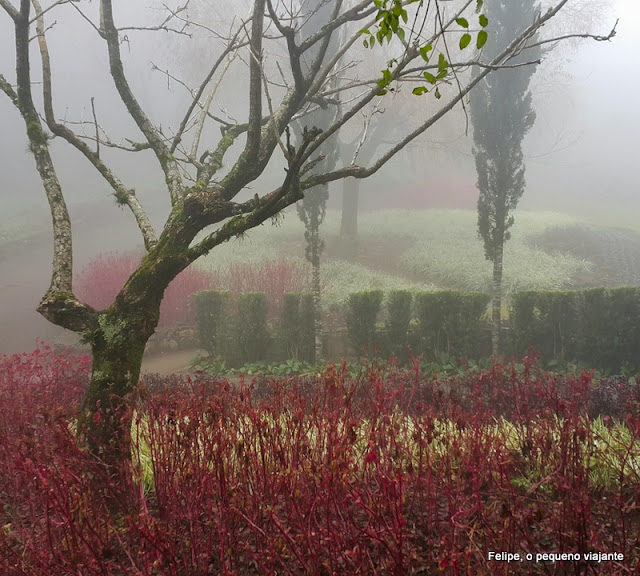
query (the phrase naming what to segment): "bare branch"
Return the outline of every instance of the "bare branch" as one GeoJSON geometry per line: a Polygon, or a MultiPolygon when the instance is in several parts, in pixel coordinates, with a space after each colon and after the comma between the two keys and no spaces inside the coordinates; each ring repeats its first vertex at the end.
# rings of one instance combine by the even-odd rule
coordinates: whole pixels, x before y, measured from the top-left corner
{"type": "Polygon", "coordinates": [[[14,105],[15,107],[19,109],[19,103],[17,94],[11,85],[1,73],[0,75],[0,89],[7,95],[14,105]]]}
{"type": "Polygon", "coordinates": [[[365,118],[362,133],[360,139],[355,148],[354,153],[351,164],[355,165],[358,156],[362,147],[366,141],[370,126],[373,116],[377,113],[384,113],[376,105],[370,115],[365,115],[365,118]]]}
{"type": "Polygon", "coordinates": [[[237,38],[242,28],[240,27],[227,46],[216,61],[207,75],[201,84],[185,114],[173,141],[170,149],[170,153],[174,152],[183,135],[186,126],[196,106],[210,81],[220,66],[228,55],[235,50],[246,43],[239,45],[236,44],[237,38]]]}
{"type": "Polygon", "coordinates": [[[537,42],[532,44],[528,44],[523,47],[523,50],[531,49],[537,47],[551,43],[554,44],[563,40],[577,38],[589,39],[600,42],[607,41],[611,41],[616,35],[617,31],[616,29],[620,19],[617,19],[611,31],[605,36],[586,33],[581,33],[569,34],[537,42]]]}
{"type": "Polygon", "coordinates": [[[77,6],[75,2],[73,2],[72,7],[79,13],[81,17],[87,21],[93,29],[97,32],[100,37],[104,38],[104,35],[101,29],[93,23],[89,17],[85,15],[83,11],[77,6]]]}
{"type": "Polygon", "coordinates": [[[361,20],[378,12],[379,8],[376,6],[371,7],[371,0],[364,0],[360,3],[325,25],[316,33],[312,35],[300,44],[298,48],[300,54],[305,52],[320,40],[349,21],[356,21],[361,20]]]}
{"type": "Polygon", "coordinates": [[[252,200],[243,204],[235,205],[236,209],[242,212],[250,211],[246,216],[238,215],[233,217],[220,228],[189,249],[189,257],[192,262],[199,257],[206,254],[213,248],[221,243],[258,225],[278,213],[284,208],[303,198],[299,178],[301,172],[304,168],[304,159],[308,148],[319,134],[319,129],[309,131],[304,131],[302,143],[298,151],[292,150],[288,157],[289,168],[282,186],[261,198],[257,196],[252,200]]]}
{"type": "Polygon", "coordinates": [[[279,31],[286,39],[292,73],[296,87],[300,91],[304,91],[305,82],[300,61],[300,52],[295,41],[295,29],[290,26],[285,26],[281,23],[274,10],[271,0],[267,0],[267,5],[270,17],[279,31]]]}
{"type": "Polygon", "coordinates": [[[95,109],[95,101],[94,97],[91,97],[91,103],[92,111],[95,127],[96,152],[96,154],[99,158],[100,154],[100,148],[99,127],[97,117],[95,109]]]}
{"type": "Polygon", "coordinates": [[[177,163],[159,132],[152,124],[140,106],[132,92],[125,74],[121,58],[118,34],[113,18],[112,4],[111,0],[101,0],[101,12],[104,36],[107,42],[111,72],[117,90],[129,113],[150,144],[163,170],[173,206],[183,196],[184,188],[177,163]]]}
{"type": "Polygon", "coordinates": [[[48,137],[43,128],[40,117],[34,104],[31,88],[29,40],[29,24],[30,4],[29,0],[21,0],[19,14],[15,21],[17,104],[25,123],[29,146],[34,158],[47,198],[51,213],[53,229],[53,250],[52,273],[47,296],[52,297],[62,294],[73,300],[72,285],[73,256],[71,223],[67,207],[48,147],[48,137]]]}
{"type": "MultiPolygon", "coordinates": [[[[229,58],[218,79],[208,95],[204,105],[202,107],[202,111],[197,125],[191,152],[189,156],[192,160],[195,160],[200,146],[201,137],[206,119],[208,117],[210,108],[214,97],[223,79],[233,60],[233,58],[229,58]]],[[[227,122],[226,125],[230,126],[227,122]]]]}
{"type": "Polygon", "coordinates": [[[18,21],[17,20],[20,14],[17,8],[16,8],[11,4],[10,0],[0,0],[0,7],[2,7],[14,21],[18,21]]]}
{"type": "Polygon", "coordinates": [[[250,101],[249,122],[246,145],[243,154],[247,162],[255,162],[260,148],[262,108],[262,72],[261,68],[262,58],[262,46],[265,0],[255,0],[252,22],[250,49],[251,53],[250,66],[250,80],[249,97],[250,101]]]}
{"type": "MultiPolygon", "coordinates": [[[[314,175],[301,182],[301,188],[306,189],[325,183],[348,177],[365,178],[375,173],[394,156],[401,150],[432,126],[455,107],[472,89],[476,85],[490,73],[494,67],[502,65],[520,51],[523,42],[561,10],[568,0],[562,0],[552,8],[547,11],[544,16],[540,16],[507,47],[462,90],[457,93],[455,97],[421,125],[390,149],[368,168],[353,166],[346,167],[326,174],[314,175]]],[[[351,110],[345,117],[337,122],[310,146],[307,152],[307,157],[327,138],[327,134],[335,132],[353,115],[351,110]]],[[[406,58],[397,67],[401,68],[406,62],[406,58]]],[[[353,108],[361,108],[357,106],[353,108]]]]}
{"type": "Polygon", "coordinates": [[[39,0],[31,0],[36,13],[36,28],[42,64],[43,78],[43,96],[45,115],[45,119],[50,130],[56,135],[61,137],[77,149],[88,159],[114,190],[117,201],[121,204],[129,206],[136,220],[143,237],[146,249],[151,249],[157,242],[155,233],[146,214],[137,199],[133,190],[127,189],[124,185],[103,162],[100,157],[100,144],[98,124],[93,98],[91,99],[96,135],[96,151],[91,150],[88,145],[71,130],[56,121],[53,106],[51,69],[49,52],[44,30],[44,19],[39,0]]]}
{"type": "MultiPolygon", "coordinates": [[[[54,8],[60,5],[67,4],[74,2],[74,0],[58,0],[52,4],[41,11],[41,15],[45,14],[54,8]]],[[[29,25],[32,25],[37,20],[38,16],[37,14],[36,16],[29,21],[29,25]]],[[[0,0],[0,2],[2,1],[4,0],[0,0]]]]}

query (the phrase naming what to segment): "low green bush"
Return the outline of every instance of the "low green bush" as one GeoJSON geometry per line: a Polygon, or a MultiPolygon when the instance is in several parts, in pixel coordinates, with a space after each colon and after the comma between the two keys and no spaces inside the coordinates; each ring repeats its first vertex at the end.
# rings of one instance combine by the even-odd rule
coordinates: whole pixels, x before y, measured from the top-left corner
{"type": "Polygon", "coordinates": [[[229,292],[208,290],[194,294],[192,302],[196,325],[197,334],[200,347],[207,351],[211,357],[224,356],[226,349],[226,342],[229,326],[229,292]]]}
{"type": "Polygon", "coordinates": [[[413,296],[411,292],[404,290],[393,290],[388,295],[386,306],[387,316],[385,324],[387,340],[387,349],[389,353],[396,355],[400,362],[406,362],[409,357],[408,348],[408,333],[412,315],[412,306],[413,296]]]}
{"type": "Polygon", "coordinates": [[[424,292],[416,294],[415,304],[417,324],[416,328],[417,336],[418,352],[430,360],[440,360],[443,356],[454,357],[463,355],[478,358],[482,355],[478,345],[481,340],[482,317],[486,314],[487,306],[491,298],[487,293],[466,293],[455,291],[437,291],[435,292],[424,292]]]}
{"type": "Polygon", "coordinates": [[[314,339],[315,319],[313,303],[313,295],[309,293],[284,293],[282,316],[279,328],[280,347],[284,354],[284,358],[311,362],[315,361],[315,344],[314,339]]]}
{"type": "Polygon", "coordinates": [[[349,333],[351,344],[356,354],[360,355],[364,347],[371,353],[377,344],[376,333],[376,327],[377,317],[380,310],[383,297],[383,292],[379,290],[366,291],[353,293],[349,296],[346,315],[346,323],[349,333]]]}
{"type": "Polygon", "coordinates": [[[234,362],[240,365],[250,362],[256,362],[266,359],[271,338],[268,330],[267,321],[268,304],[266,294],[261,292],[238,293],[237,302],[237,312],[233,328],[234,362]]]}

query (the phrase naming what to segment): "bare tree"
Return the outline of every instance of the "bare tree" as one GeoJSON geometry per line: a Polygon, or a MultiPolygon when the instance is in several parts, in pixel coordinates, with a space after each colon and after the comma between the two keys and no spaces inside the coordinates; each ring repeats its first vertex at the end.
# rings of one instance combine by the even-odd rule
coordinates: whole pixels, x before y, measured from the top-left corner
{"type": "MultiPolygon", "coordinates": [[[[319,31],[300,41],[293,1],[253,0],[246,18],[239,14],[230,33],[213,32],[211,65],[171,135],[153,123],[134,94],[121,55],[122,41],[136,30],[159,30],[184,36],[187,23],[184,10],[173,8],[162,21],[146,26],[118,26],[111,0],[101,0],[99,18],[89,16],[90,1],[56,0],[43,7],[39,0],[0,0],[0,7],[13,24],[16,60],[15,79],[0,75],[0,88],[24,118],[29,144],[50,207],[53,227],[53,257],[51,283],[37,309],[50,322],[80,334],[92,345],[93,371],[79,421],[91,450],[112,464],[129,457],[130,403],[137,389],[144,349],[158,322],[160,304],[167,285],[185,268],[218,245],[266,221],[304,197],[305,190],[343,178],[367,178],[449,112],[494,68],[508,66],[510,58],[526,49],[528,39],[563,8],[569,0],[559,0],[488,61],[455,61],[462,15],[477,3],[470,0],[446,16],[437,0],[421,7],[413,2],[415,11],[408,16],[402,2],[362,0],[348,7],[343,0],[327,0],[331,14],[319,31]],[[52,90],[52,70],[47,25],[62,5],[79,12],[104,42],[110,73],[120,101],[141,134],[123,147],[135,154],[152,152],[163,175],[172,208],[161,231],[155,231],[138,197],[107,164],[105,149],[115,144],[104,136],[96,118],[93,137],[73,130],[55,114],[52,90]],[[99,311],[80,301],[73,292],[71,221],[50,148],[51,133],[76,148],[110,185],[119,203],[129,208],[136,220],[147,252],[110,307],[99,311]],[[405,81],[416,87],[416,78],[429,79],[436,73],[435,97],[452,81],[450,93],[429,118],[417,118],[415,126],[365,167],[354,163],[334,170],[311,172],[320,161],[319,147],[364,110],[375,104],[386,90],[399,89],[405,81]],[[380,76],[342,87],[341,93],[354,96],[324,133],[309,125],[296,147],[289,139],[287,126],[317,106],[332,106],[327,91],[338,62],[364,34],[353,32],[333,57],[326,56],[332,35],[354,23],[357,30],[372,29],[380,41],[397,39],[397,58],[380,76]],[[244,64],[248,86],[246,119],[240,122],[211,113],[206,100],[233,57],[244,64]],[[236,200],[241,191],[259,178],[280,155],[287,167],[279,186],[247,201],[236,200]],[[42,74],[42,110],[35,103],[31,43],[35,40],[38,44],[42,74]],[[219,125],[220,139],[209,147],[198,127],[207,121],[219,125]],[[455,81],[460,71],[474,64],[483,70],[468,82],[455,81]],[[236,158],[226,169],[223,162],[234,145],[240,147],[236,158]],[[315,54],[307,68],[301,64],[313,49],[315,54]],[[270,58],[279,51],[287,56],[276,63],[270,58]],[[275,63],[282,71],[282,79],[274,77],[275,63]],[[214,224],[216,228],[197,235],[214,224]]],[[[4,51],[10,38],[0,40],[4,51]]]]}

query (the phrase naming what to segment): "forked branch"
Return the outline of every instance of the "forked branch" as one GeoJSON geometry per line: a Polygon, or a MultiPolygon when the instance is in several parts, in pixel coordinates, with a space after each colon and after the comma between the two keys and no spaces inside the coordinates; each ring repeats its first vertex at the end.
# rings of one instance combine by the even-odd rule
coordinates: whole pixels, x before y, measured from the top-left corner
{"type": "Polygon", "coordinates": [[[114,22],[111,0],[101,0],[101,16],[104,37],[107,43],[111,74],[118,92],[130,115],[151,146],[157,158],[164,173],[172,204],[175,205],[183,195],[184,187],[177,162],[159,132],[153,125],[140,106],[131,89],[125,74],[120,52],[118,31],[114,22]]]}
{"type": "Polygon", "coordinates": [[[83,154],[110,185],[118,202],[129,207],[135,218],[142,235],[146,249],[149,250],[158,242],[155,233],[146,213],[137,198],[133,189],[128,189],[106,164],[102,160],[99,153],[99,141],[98,127],[94,108],[94,121],[96,125],[96,147],[95,151],[74,132],[56,121],[53,106],[51,69],[50,58],[45,32],[43,12],[39,0],[31,0],[36,14],[36,28],[42,66],[43,78],[43,96],[45,119],[48,127],[55,135],[61,137],[83,154]]]}

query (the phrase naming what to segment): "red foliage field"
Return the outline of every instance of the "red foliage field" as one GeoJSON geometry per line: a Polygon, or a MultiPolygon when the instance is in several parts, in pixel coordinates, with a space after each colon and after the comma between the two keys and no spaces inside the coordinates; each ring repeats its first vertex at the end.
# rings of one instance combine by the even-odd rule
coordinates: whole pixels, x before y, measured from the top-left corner
{"type": "Polygon", "coordinates": [[[362,379],[348,379],[345,367],[329,367],[321,378],[263,381],[232,388],[228,382],[174,378],[144,381],[135,417],[133,463],[116,473],[86,454],[73,432],[73,415],[87,380],[88,360],[44,351],[1,359],[0,368],[0,573],[10,576],[40,575],[292,575],[428,575],[637,574],[640,569],[640,480],[638,467],[640,423],[637,412],[629,411],[623,424],[596,425],[587,415],[593,374],[563,375],[544,373],[530,359],[446,379],[422,377],[416,363],[412,372],[393,365],[372,365],[362,379]],[[578,554],[579,560],[535,560],[541,553],[578,554]],[[519,553],[523,561],[499,562],[490,552],[519,553]],[[621,553],[623,559],[592,559],[591,553],[621,553]],[[603,484],[593,474],[604,467],[612,472],[603,484]]]}

